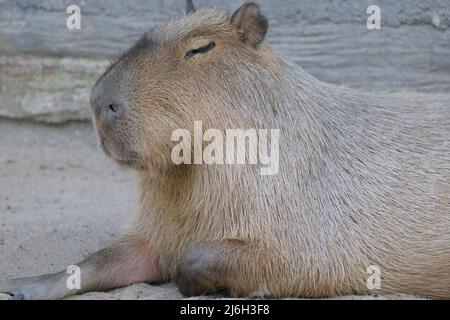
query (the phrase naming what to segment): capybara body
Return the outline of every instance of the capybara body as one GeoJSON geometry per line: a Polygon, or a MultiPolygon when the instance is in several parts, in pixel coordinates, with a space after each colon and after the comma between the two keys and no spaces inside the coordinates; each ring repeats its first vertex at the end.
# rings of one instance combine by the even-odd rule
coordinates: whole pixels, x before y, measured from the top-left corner
{"type": "Polygon", "coordinates": [[[157,282],[174,280],[185,295],[225,292],[233,296],[322,297],[351,294],[390,293],[409,293],[432,297],[450,297],[450,100],[448,96],[423,96],[415,94],[379,94],[365,93],[320,82],[276,55],[264,41],[268,23],[256,4],[246,3],[232,16],[215,9],[190,10],[186,17],[151,31],[111,66],[99,80],[92,92],[95,125],[104,151],[119,163],[136,169],[139,189],[138,213],[125,236],[114,245],[86,260],[82,265],[107,274],[78,292],[94,289],[107,289],[139,281],[157,282]],[[171,133],[178,128],[192,129],[194,121],[202,121],[204,128],[280,129],[278,174],[261,176],[257,165],[175,165],[171,159],[171,133]],[[367,285],[368,269],[374,266],[380,270],[381,286],[374,291],[367,285]]]}

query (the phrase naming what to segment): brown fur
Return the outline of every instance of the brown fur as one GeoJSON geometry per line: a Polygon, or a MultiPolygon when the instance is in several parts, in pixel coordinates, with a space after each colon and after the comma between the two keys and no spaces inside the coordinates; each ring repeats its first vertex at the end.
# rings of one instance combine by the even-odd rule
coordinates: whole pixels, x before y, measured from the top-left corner
{"type": "MultiPolygon", "coordinates": [[[[259,37],[265,38],[264,19],[255,4],[242,6],[234,21],[229,15],[214,9],[199,10],[148,33],[104,74],[92,91],[93,103],[106,92],[120,98],[125,107],[125,116],[108,126],[97,115],[94,121],[105,151],[121,164],[136,168],[140,195],[138,213],[125,237],[149,249],[147,265],[152,265],[152,272],[140,272],[131,281],[176,281],[182,292],[189,295],[227,291],[235,296],[312,297],[376,293],[366,288],[367,266],[376,265],[381,268],[382,284],[378,293],[403,292],[435,297],[450,297],[450,101],[448,97],[436,96],[369,94],[322,83],[279,57],[259,37]],[[256,165],[174,165],[170,158],[172,131],[179,128],[192,129],[195,120],[202,120],[205,128],[281,128],[279,174],[271,176],[261,176],[256,165]],[[207,53],[186,59],[185,52],[205,45],[213,40],[217,46],[207,53]]],[[[111,281],[107,287],[123,285],[123,281],[111,281]]],[[[111,277],[120,278],[120,273],[109,270],[111,277]]]]}

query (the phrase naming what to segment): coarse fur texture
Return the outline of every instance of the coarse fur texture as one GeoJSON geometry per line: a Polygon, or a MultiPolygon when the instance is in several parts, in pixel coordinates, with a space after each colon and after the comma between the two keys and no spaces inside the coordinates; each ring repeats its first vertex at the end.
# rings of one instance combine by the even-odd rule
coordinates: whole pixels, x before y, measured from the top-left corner
{"type": "MultiPolygon", "coordinates": [[[[138,281],[157,282],[174,280],[186,295],[227,292],[233,296],[306,297],[325,297],[352,294],[389,293],[411,293],[431,297],[450,298],[450,99],[444,96],[423,96],[415,94],[379,94],[367,93],[323,83],[281,58],[263,40],[268,23],[255,3],[246,3],[232,16],[216,9],[193,10],[185,17],[150,31],[132,48],[113,64],[98,81],[92,92],[95,125],[104,151],[121,164],[136,168],[139,188],[139,207],[129,231],[119,243],[138,243],[127,254],[141,255],[153,271],[140,270],[132,279],[112,281],[101,286],[94,284],[88,289],[104,289],[138,281]],[[204,128],[281,129],[279,173],[272,176],[261,176],[256,165],[174,165],[171,160],[171,131],[180,128],[192,129],[194,121],[202,120],[204,128]],[[367,288],[367,267],[377,265],[381,271],[381,289],[374,291],[367,288]],[[106,119],[104,105],[118,105],[124,110],[112,121],[106,119]],[[212,43],[216,46],[204,54],[187,57],[186,52],[212,43]]],[[[118,272],[109,268],[110,278],[120,278],[118,272]]],[[[105,263],[94,263],[105,271],[105,263]]]]}

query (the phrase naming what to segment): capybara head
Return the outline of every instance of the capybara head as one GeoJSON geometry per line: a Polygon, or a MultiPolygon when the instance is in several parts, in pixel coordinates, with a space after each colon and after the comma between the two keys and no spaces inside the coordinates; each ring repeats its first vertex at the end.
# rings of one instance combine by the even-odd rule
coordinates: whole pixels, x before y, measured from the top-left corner
{"type": "Polygon", "coordinates": [[[214,119],[219,123],[239,115],[231,115],[230,104],[248,91],[252,91],[251,84],[257,80],[257,74],[252,74],[252,70],[258,70],[255,66],[267,64],[266,47],[263,43],[268,27],[267,19],[260,13],[259,5],[247,2],[232,15],[213,9],[195,10],[191,1],[187,1],[187,16],[156,28],[145,34],[136,44],[113,63],[97,82],[91,93],[91,105],[94,117],[94,123],[102,148],[108,155],[121,164],[141,169],[170,162],[171,134],[175,129],[192,127],[194,120],[214,119]]]}

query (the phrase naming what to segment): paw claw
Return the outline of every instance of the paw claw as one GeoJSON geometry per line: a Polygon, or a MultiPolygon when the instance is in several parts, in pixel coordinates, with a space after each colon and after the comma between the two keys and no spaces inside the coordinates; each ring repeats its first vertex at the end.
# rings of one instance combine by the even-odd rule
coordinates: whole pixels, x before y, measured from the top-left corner
{"type": "Polygon", "coordinates": [[[25,298],[24,294],[20,292],[12,291],[14,292],[9,293],[9,294],[11,298],[11,300],[24,300],[25,298]]]}

